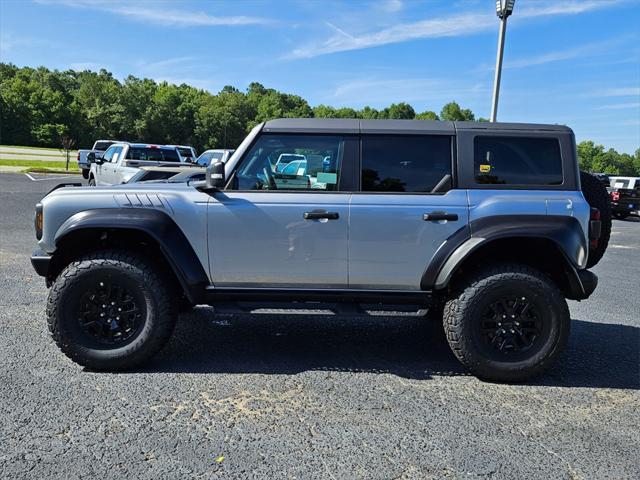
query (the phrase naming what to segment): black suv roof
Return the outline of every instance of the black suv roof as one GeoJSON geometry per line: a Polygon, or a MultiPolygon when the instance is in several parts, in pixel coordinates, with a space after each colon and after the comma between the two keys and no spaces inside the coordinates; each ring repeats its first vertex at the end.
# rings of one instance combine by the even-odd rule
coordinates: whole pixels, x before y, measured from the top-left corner
{"type": "Polygon", "coordinates": [[[407,134],[430,133],[455,134],[456,130],[488,130],[541,131],[571,132],[571,128],[561,125],[491,122],[463,122],[412,120],[375,120],[319,118],[284,118],[266,121],[263,127],[264,132],[335,133],[376,133],[380,134],[389,133],[402,133],[407,134]]]}

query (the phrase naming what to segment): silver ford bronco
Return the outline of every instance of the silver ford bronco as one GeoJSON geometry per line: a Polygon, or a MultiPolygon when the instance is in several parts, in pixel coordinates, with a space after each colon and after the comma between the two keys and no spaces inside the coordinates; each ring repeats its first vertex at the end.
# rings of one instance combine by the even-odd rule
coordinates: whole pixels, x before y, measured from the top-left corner
{"type": "Polygon", "coordinates": [[[542,372],[558,358],[569,336],[570,318],[566,299],[586,300],[596,288],[597,277],[588,269],[603,257],[611,222],[606,193],[596,178],[579,173],[573,132],[565,126],[521,124],[398,120],[277,119],[256,126],[230,158],[209,165],[204,182],[135,184],[92,188],[56,187],[36,205],[35,226],[39,247],[30,260],[50,288],[46,312],[53,339],[71,360],[95,370],[127,370],[154,356],[170,338],[180,307],[225,302],[313,302],[387,305],[411,305],[443,320],[446,337],[456,357],[478,377],[500,381],[519,381],[542,372]]]}

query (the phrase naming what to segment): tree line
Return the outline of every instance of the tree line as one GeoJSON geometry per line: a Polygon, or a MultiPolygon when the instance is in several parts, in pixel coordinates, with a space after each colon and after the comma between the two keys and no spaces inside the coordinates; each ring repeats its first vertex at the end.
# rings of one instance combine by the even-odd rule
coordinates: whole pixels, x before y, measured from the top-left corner
{"type": "MultiPolygon", "coordinates": [[[[401,102],[379,110],[368,106],[361,109],[339,108],[323,105],[312,107],[302,97],[277,91],[254,81],[244,92],[232,86],[225,86],[217,95],[185,84],[178,85],[130,76],[119,82],[109,71],[60,71],[44,68],[18,67],[12,64],[0,63],[0,143],[14,145],[60,147],[62,138],[73,139],[79,148],[89,148],[95,139],[117,139],[155,143],[194,145],[200,151],[206,148],[235,148],[253,126],[268,119],[286,117],[351,118],[374,119],[409,119],[487,121],[481,117],[477,119],[471,110],[462,108],[455,102],[445,104],[439,113],[432,111],[416,112],[411,105],[401,102]]],[[[640,148],[632,156],[586,141],[578,145],[581,169],[625,175],[640,175],[640,148]]]]}

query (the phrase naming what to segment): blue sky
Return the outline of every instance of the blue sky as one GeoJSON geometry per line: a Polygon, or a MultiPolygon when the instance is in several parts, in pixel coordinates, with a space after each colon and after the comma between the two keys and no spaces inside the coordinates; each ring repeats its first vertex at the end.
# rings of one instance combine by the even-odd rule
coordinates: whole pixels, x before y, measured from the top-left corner
{"type": "MultiPolygon", "coordinates": [[[[186,83],[215,92],[228,84],[244,89],[252,81],[306,98],[312,104],[381,108],[393,102],[408,101],[418,111],[439,110],[444,103],[454,100],[485,118],[489,115],[498,26],[493,0],[277,1],[200,1],[0,0],[0,57],[3,62],[61,69],[107,69],[120,79],[130,74],[178,83],[186,83]]],[[[514,15],[509,20],[499,115],[499,120],[568,124],[574,129],[579,140],[588,139],[630,153],[640,146],[640,0],[517,0],[514,15]]]]}

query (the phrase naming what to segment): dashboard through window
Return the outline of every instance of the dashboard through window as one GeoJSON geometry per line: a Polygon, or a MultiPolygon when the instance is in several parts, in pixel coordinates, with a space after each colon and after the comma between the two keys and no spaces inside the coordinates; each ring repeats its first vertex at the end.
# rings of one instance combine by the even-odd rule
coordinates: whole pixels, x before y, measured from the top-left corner
{"type": "Polygon", "coordinates": [[[316,135],[267,134],[260,137],[243,159],[233,178],[232,188],[236,190],[304,190],[338,191],[345,138],[340,136],[316,135]]]}
{"type": "Polygon", "coordinates": [[[451,184],[451,137],[434,135],[370,135],[362,137],[362,191],[377,192],[402,192],[431,193],[435,189],[440,193],[447,191],[451,184]]]}

